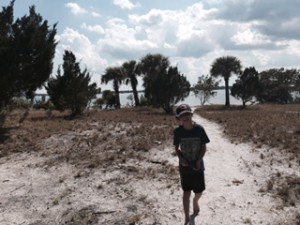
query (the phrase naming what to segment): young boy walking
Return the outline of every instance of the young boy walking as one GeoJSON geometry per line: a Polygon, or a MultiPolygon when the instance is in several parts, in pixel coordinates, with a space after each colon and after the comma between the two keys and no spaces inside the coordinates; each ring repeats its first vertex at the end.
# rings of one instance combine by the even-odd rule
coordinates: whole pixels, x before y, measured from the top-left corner
{"type": "Polygon", "coordinates": [[[183,192],[183,205],[185,217],[185,225],[189,224],[189,212],[190,200],[191,192],[194,191],[193,206],[193,216],[199,215],[200,210],[198,202],[202,194],[205,189],[204,168],[203,157],[206,151],[206,144],[210,141],[203,127],[192,120],[192,116],[193,114],[190,106],[186,104],[180,104],[176,109],[176,117],[180,124],[174,131],[174,144],[176,153],[179,159],[179,168],[181,181],[181,185],[183,192]]]}

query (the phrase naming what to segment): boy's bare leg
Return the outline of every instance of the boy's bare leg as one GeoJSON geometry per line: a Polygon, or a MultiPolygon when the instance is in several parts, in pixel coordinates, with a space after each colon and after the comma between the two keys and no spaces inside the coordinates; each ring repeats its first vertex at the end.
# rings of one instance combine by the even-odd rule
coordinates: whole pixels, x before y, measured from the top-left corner
{"type": "Polygon", "coordinates": [[[198,215],[200,211],[199,204],[198,202],[202,195],[202,193],[195,193],[195,195],[193,199],[193,207],[194,215],[198,215]]]}
{"type": "Polygon", "coordinates": [[[185,217],[185,221],[184,225],[187,225],[189,222],[189,211],[190,199],[191,191],[184,191],[183,194],[183,205],[185,217]]]}

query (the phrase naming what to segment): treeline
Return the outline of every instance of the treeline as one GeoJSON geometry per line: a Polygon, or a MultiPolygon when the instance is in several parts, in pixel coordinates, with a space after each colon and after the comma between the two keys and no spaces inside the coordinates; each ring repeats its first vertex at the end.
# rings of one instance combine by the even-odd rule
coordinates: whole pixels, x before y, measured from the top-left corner
{"type": "Polygon", "coordinates": [[[203,75],[199,77],[198,83],[191,88],[195,95],[198,96],[202,105],[209,100],[209,98],[216,94],[215,90],[220,89],[225,89],[225,106],[230,106],[230,103],[229,94],[236,98],[242,100],[244,108],[248,102],[271,103],[287,104],[288,103],[300,103],[300,69],[294,69],[274,68],[259,72],[253,67],[248,67],[243,70],[239,59],[233,56],[226,56],[215,59],[215,60],[211,66],[210,75],[203,75]],[[233,85],[229,88],[229,78],[234,74],[236,74],[238,78],[233,85]],[[215,81],[220,76],[225,80],[225,88],[219,86],[219,81],[215,81]]]}
{"type": "MultiPolygon", "coordinates": [[[[3,7],[0,13],[0,86],[0,108],[4,108],[8,106],[14,98],[24,96],[29,99],[33,99],[36,90],[43,87],[47,90],[50,100],[44,107],[52,107],[59,110],[70,109],[72,116],[81,114],[90,102],[101,90],[97,87],[96,83],[90,83],[90,75],[87,69],[81,70],[74,54],[70,51],[65,51],[63,58],[63,65],[59,67],[54,77],[50,77],[53,67],[53,60],[57,43],[55,40],[56,31],[56,24],[50,27],[47,20],[44,20],[41,15],[37,13],[34,6],[29,7],[29,14],[15,20],[13,19],[14,0],[7,7],[3,7]]],[[[153,55],[147,55],[138,63],[134,60],[126,62],[121,67],[111,67],[107,68],[101,78],[101,83],[107,83],[111,81],[113,84],[114,93],[107,90],[102,92],[103,98],[96,101],[99,105],[105,104],[116,108],[120,108],[119,89],[120,84],[124,82],[131,85],[133,91],[135,106],[145,104],[157,107],[162,107],[166,112],[170,113],[174,104],[188,96],[190,85],[185,76],[179,72],[178,68],[171,66],[168,58],[159,54],[153,55]],[[137,93],[138,75],[143,76],[143,84],[145,93],[143,101],[140,101],[137,93]]]]}
{"type": "Polygon", "coordinates": [[[225,82],[225,105],[230,107],[229,94],[241,99],[245,104],[250,101],[281,103],[299,102],[300,79],[299,70],[295,69],[271,69],[258,73],[254,67],[242,69],[240,60],[233,56],[219,57],[211,65],[210,75],[200,76],[197,84],[191,86],[185,75],[180,72],[177,66],[172,66],[168,57],[158,54],[148,54],[140,59],[126,61],[121,66],[107,67],[100,79],[102,84],[112,83],[113,91],[99,89],[96,83],[91,83],[91,76],[86,68],[82,70],[72,51],[65,51],[63,57],[63,64],[59,66],[54,77],[50,76],[53,69],[53,60],[57,43],[55,39],[57,23],[49,27],[48,21],[43,19],[41,15],[37,13],[34,6],[29,7],[29,14],[15,20],[13,14],[14,0],[7,7],[3,7],[0,13],[0,108],[4,108],[11,104],[12,100],[16,97],[24,96],[29,99],[33,99],[37,89],[44,87],[50,98],[48,102],[43,101],[43,107],[49,107],[60,110],[71,110],[71,115],[80,115],[98,94],[102,92],[102,98],[96,100],[95,104],[100,106],[120,108],[120,84],[130,85],[133,93],[133,101],[135,106],[148,105],[162,108],[168,113],[172,113],[173,106],[180,101],[184,100],[192,91],[201,98],[201,104],[207,100],[216,93],[212,91],[218,87],[219,82],[215,80],[218,76],[223,77],[225,82]],[[141,77],[144,94],[140,100],[137,89],[139,77],[141,77]],[[234,74],[239,76],[230,89],[229,85],[229,77],[234,74]],[[295,93],[296,97],[291,96],[295,93]]]}

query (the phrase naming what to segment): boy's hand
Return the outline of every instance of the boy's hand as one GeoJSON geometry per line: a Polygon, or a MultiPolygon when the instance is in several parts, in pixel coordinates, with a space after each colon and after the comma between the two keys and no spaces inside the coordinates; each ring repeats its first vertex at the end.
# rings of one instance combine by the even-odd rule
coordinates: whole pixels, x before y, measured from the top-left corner
{"type": "Polygon", "coordinates": [[[187,160],[182,157],[180,157],[179,160],[180,164],[185,167],[189,166],[189,164],[187,160]]]}
{"type": "Polygon", "coordinates": [[[202,161],[198,160],[195,165],[196,166],[192,168],[197,171],[200,170],[201,166],[201,162],[202,161]]]}

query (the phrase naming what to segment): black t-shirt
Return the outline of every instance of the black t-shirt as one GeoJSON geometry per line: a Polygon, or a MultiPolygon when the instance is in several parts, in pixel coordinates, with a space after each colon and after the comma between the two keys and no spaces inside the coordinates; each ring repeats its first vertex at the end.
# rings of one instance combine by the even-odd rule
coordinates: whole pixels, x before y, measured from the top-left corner
{"type": "MultiPolygon", "coordinates": [[[[180,147],[180,149],[184,158],[188,161],[189,165],[188,167],[183,167],[185,166],[180,165],[180,172],[196,172],[193,169],[194,166],[199,157],[201,146],[204,145],[210,141],[204,129],[201,125],[195,123],[192,129],[188,130],[184,129],[182,125],[178,127],[174,130],[174,142],[173,142],[175,146],[180,147]]],[[[200,170],[204,170],[204,164],[202,159],[201,167],[200,170]]]]}

